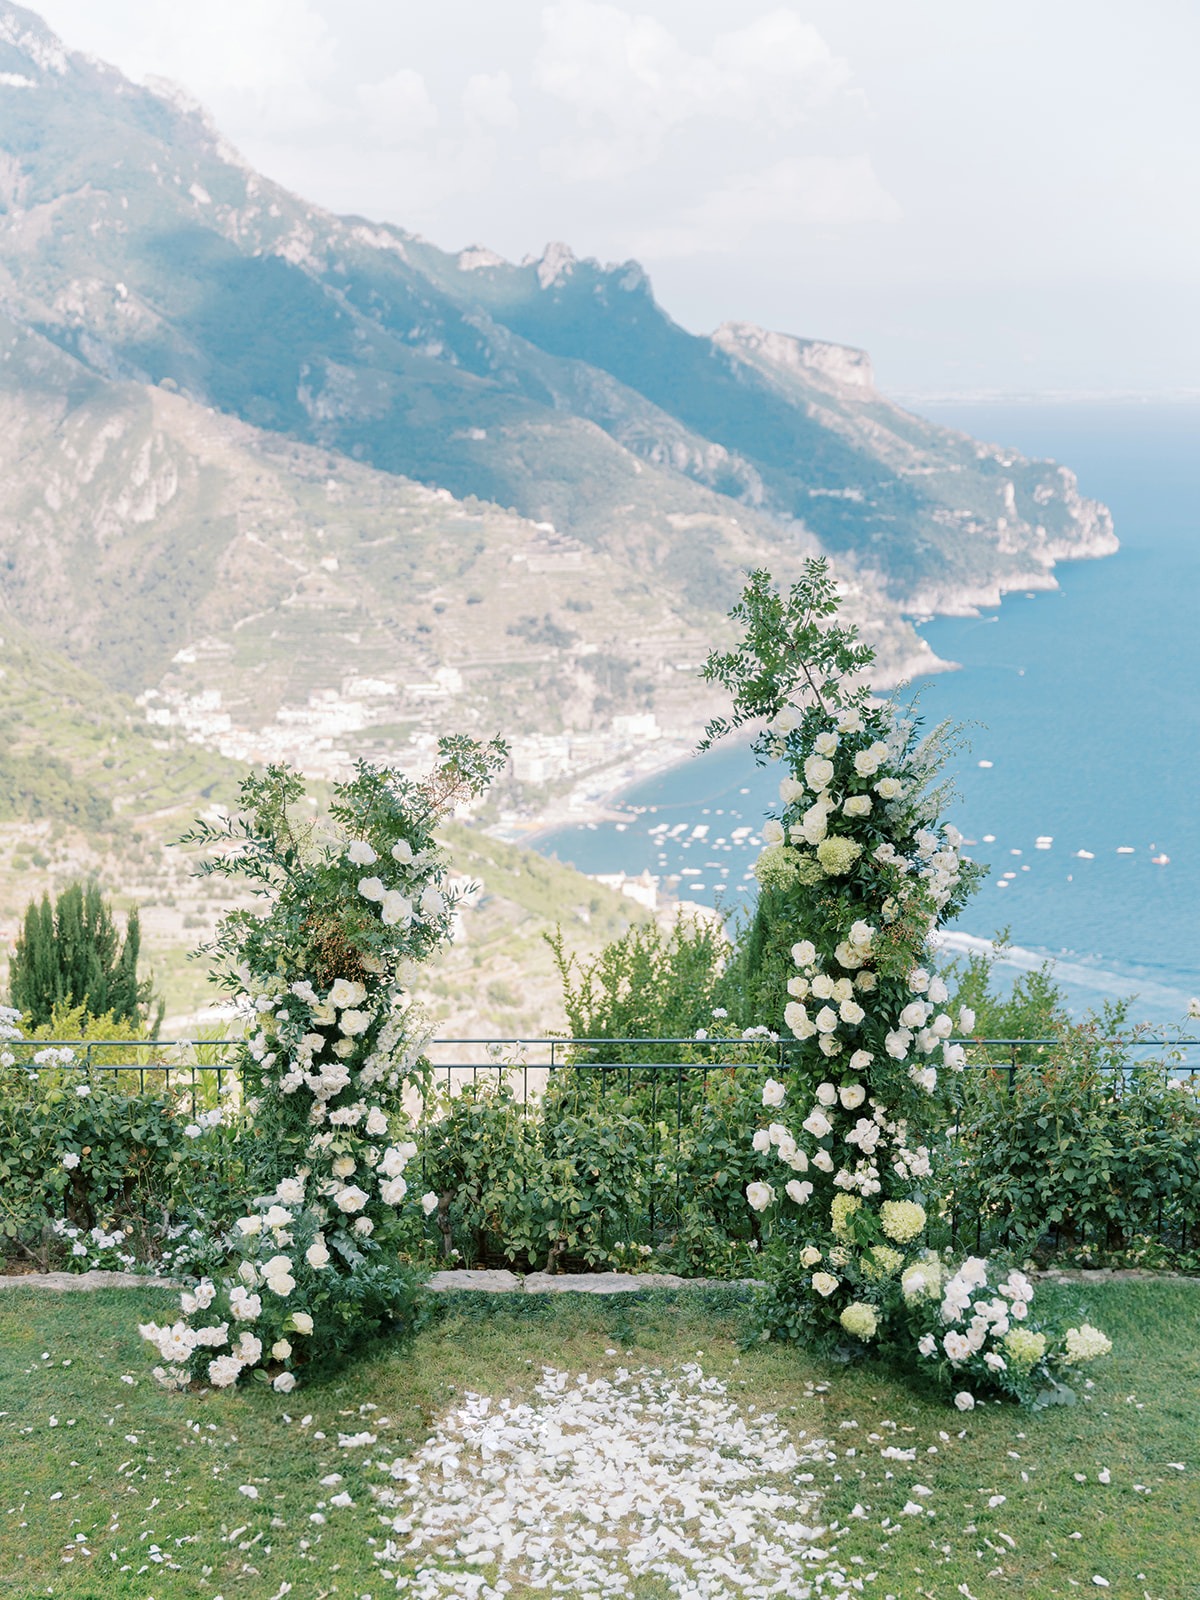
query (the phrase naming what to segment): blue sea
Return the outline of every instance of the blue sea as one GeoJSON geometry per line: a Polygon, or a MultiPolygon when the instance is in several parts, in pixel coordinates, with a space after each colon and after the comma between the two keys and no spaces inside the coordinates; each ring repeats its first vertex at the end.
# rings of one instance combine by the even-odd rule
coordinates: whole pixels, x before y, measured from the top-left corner
{"type": "MultiPolygon", "coordinates": [[[[929,723],[948,718],[966,726],[970,747],[951,764],[959,795],[950,814],[992,873],[949,934],[951,948],[969,948],[1009,929],[1008,976],[1049,959],[1075,1013],[1134,994],[1133,1016],[1161,1025],[1179,1021],[1200,979],[1200,404],[1097,402],[922,406],[924,414],[988,441],[1059,461],[1077,472],[1082,492],[1110,505],[1122,548],[1116,556],[1058,566],[1059,591],[1008,595],[998,609],[972,619],[935,618],[921,629],[937,655],[962,667],[928,679],[919,704],[929,723]]],[[[628,822],[562,830],[537,840],[538,847],[590,873],[649,870],[682,896],[743,915],[754,897],[749,869],[762,844],[757,830],[777,793],[778,768],[758,768],[745,747],[720,748],[625,791],[628,822]]]]}

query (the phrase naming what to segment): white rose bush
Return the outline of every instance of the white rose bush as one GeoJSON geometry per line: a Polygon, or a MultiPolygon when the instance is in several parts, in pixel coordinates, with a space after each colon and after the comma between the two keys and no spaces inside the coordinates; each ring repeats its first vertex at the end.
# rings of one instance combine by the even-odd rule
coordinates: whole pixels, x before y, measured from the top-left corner
{"type": "Polygon", "coordinates": [[[732,692],[734,717],[711,722],[704,745],[741,726],[758,725],[755,754],[785,763],[780,812],[764,829],[765,848],[756,866],[760,895],[754,938],[760,969],[759,999],[796,1042],[781,1082],[771,1078],[762,1097],[770,1123],[755,1134],[755,1149],[776,1152],[780,1179],[751,1183],[745,1198],[766,1224],[764,1332],[852,1355],[879,1352],[937,1381],[964,1410],[977,1394],[998,1393],[1023,1401],[1069,1397],[1060,1375],[1108,1348],[1102,1333],[1048,1328],[1032,1312],[1033,1287],[1023,1275],[971,1257],[957,1265],[932,1251],[927,1235],[939,1192],[936,1169],[954,1078],[965,1066],[965,1049],[952,1037],[975,1026],[971,1013],[950,1014],[946,984],[930,968],[930,936],[964,904],[983,871],[961,854],[961,835],[938,818],[947,794],[937,778],[951,746],[945,726],[923,736],[918,719],[872,699],[864,677],[874,653],[834,620],[838,596],[823,560],[813,560],[787,596],[777,592],[766,572],[753,573],[732,616],[746,631],[735,650],[710,656],[704,675],[732,692]]]}
{"type": "Polygon", "coordinates": [[[327,825],[315,822],[299,775],[276,766],[242,784],[242,815],[218,827],[201,821],[185,840],[208,852],[199,870],[251,883],[261,904],[228,912],[211,947],[218,982],[234,995],[248,1022],[239,1062],[245,1124],[241,1152],[249,1186],[242,1214],[228,1233],[226,1265],[181,1294],[181,1316],[170,1325],[145,1324],[140,1330],[162,1359],[155,1375],[167,1386],[230,1386],[249,1376],[286,1394],[307,1373],[335,1363],[370,1336],[411,1326],[417,1283],[405,1249],[421,1230],[426,1207],[405,1173],[416,1152],[403,1106],[405,1087],[421,1080],[425,1031],[405,1000],[405,971],[434,953],[449,935],[455,897],[443,888],[447,864],[432,831],[453,804],[482,792],[507,755],[499,740],[485,747],[459,736],[441,741],[439,765],[420,783],[360,762],[353,779],[334,786],[327,825]]]}

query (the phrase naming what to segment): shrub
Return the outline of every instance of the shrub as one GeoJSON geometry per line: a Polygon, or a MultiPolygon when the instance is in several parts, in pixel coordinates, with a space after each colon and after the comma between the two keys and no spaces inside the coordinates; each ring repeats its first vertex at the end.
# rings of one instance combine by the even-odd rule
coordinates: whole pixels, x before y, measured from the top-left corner
{"type": "MultiPolygon", "coordinates": [[[[689,1038],[709,1024],[716,1001],[716,990],[729,946],[722,929],[711,920],[679,918],[667,934],[655,923],[635,924],[588,962],[565,954],[561,930],[547,936],[561,981],[564,1007],[572,1037],[580,1039],[620,1039],[689,1038]]],[[[676,1059],[672,1047],[626,1046],[592,1049],[576,1058],[597,1061],[643,1061],[676,1059]]]]}
{"type": "Polygon", "coordinates": [[[505,1264],[556,1271],[567,1265],[593,1267],[611,1262],[620,1244],[643,1228],[649,1142],[643,1124],[614,1096],[599,1104],[575,1079],[570,1069],[561,1069],[539,1102],[520,1103],[506,1082],[467,1086],[458,1096],[444,1097],[421,1135],[426,1177],[438,1197],[438,1219],[444,1254],[472,1265],[505,1264]]]}
{"type": "Polygon", "coordinates": [[[975,1070],[964,1084],[950,1199],[963,1225],[978,1217],[988,1238],[1022,1251],[1083,1248],[1116,1255],[1146,1236],[1156,1237],[1167,1252],[1183,1252],[1200,1242],[1200,1104],[1195,1085],[1172,1077],[1170,1061],[1136,1061],[1137,1033],[1121,1029],[1121,1012],[1111,1009],[1078,1025],[1063,1027],[1047,1059],[1003,1072],[975,1070]]]}
{"type": "Polygon", "coordinates": [[[149,1012],[152,984],[138,979],[137,971],[140,947],[140,926],[136,907],[130,910],[123,939],[118,934],[110,907],[93,881],[85,886],[75,882],[62,891],[52,907],[48,894],[28,906],[10,963],[10,992],[13,1006],[36,1027],[49,1023],[56,1009],[79,1007],[92,1016],[110,1014],[115,1019],[139,1027],[149,1012]]]}
{"type": "Polygon", "coordinates": [[[174,1208],[181,1170],[191,1157],[186,1129],[192,1125],[190,1110],[162,1092],[126,1093],[112,1082],[112,1073],[80,1071],[70,1050],[47,1047],[21,1060],[12,1045],[21,1037],[15,1011],[0,1012],[0,1029],[6,1045],[0,1056],[0,1233],[7,1247],[48,1266],[58,1228],[69,1227],[83,1233],[120,1231],[125,1253],[143,1259],[156,1252],[156,1221],[174,1208]]]}

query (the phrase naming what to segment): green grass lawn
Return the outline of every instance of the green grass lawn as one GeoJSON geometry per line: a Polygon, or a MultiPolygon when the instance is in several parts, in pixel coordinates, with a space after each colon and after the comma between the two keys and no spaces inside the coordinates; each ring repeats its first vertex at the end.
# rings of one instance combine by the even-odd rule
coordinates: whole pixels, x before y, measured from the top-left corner
{"type": "MultiPolygon", "coordinates": [[[[446,1304],[414,1344],[381,1348],[340,1378],[283,1396],[257,1390],[178,1396],[157,1389],[135,1324],[169,1317],[174,1297],[146,1289],[65,1296],[7,1289],[0,1298],[0,1595],[274,1600],[278,1597],[381,1597],[395,1591],[372,1558],[384,1535],[371,1496],[371,1460],[417,1448],[463,1391],[524,1398],[546,1363],[595,1376],[641,1363],[666,1368],[695,1359],[745,1406],[779,1413],[791,1429],[831,1441],[816,1471],[828,1548],[877,1600],[943,1600],[1065,1596],[1080,1590],[1136,1600],[1200,1600],[1200,1284],[1163,1281],[1086,1286],[1087,1313],[1114,1338],[1114,1356],[1096,1367],[1081,1405],[1034,1415],[993,1404],[963,1415],[918,1396],[876,1369],[831,1367],[774,1344],[739,1348],[747,1311],[738,1289],[611,1297],[463,1297],[446,1304]],[[379,1438],[375,1451],[339,1448],[338,1436],[366,1429],[379,1438]],[[355,1504],[335,1508],[332,1495],[348,1491],[355,1504]]],[[[657,1600],[668,1590],[635,1582],[626,1593],[657,1600]]]]}

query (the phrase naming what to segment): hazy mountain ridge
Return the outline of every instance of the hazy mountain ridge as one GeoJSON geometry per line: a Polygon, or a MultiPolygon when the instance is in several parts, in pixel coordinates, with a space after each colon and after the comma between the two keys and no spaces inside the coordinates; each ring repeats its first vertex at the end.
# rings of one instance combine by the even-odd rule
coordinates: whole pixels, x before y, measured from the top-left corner
{"type": "Polygon", "coordinates": [[[3,251],[12,293],[25,302],[25,317],[96,370],[179,387],[251,422],[330,445],[381,467],[496,502],[589,539],[616,533],[630,517],[617,482],[639,461],[662,465],[679,497],[692,477],[745,508],[765,507],[783,544],[797,520],[829,549],[855,554],[902,604],[926,586],[1019,581],[1071,548],[1073,532],[1094,550],[1104,517],[1090,510],[1086,529],[1057,469],[994,453],[904,413],[874,393],[860,355],[728,323],[712,340],[688,334],[661,311],[636,263],[605,269],[555,245],[538,261],[514,267],[479,249],[452,256],[398,229],[329,216],[250,172],[192,103],[136,87],[101,65],[64,52],[31,13],[7,7],[9,50],[34,87],[6,90],[9,212],[3,251]]]}
{"type": "MultiPolygon", "coordinates": [[[[851,614],[878,652],[881,685],[939,666],[902,613],[988,601],[1002,588],[1052,583],[1052,561],[1114,548],[1107,511],[1079,497],[1070,474],[928,424],[877,395],[865,353],[730,322],[703,339],[670,321],[636,262],[605,268],[558,245],[517,266],[479,246],[453,255],[401,229],[313,208],[252,170],[191,98],[171,85],[136,86],[111,67],[65,49],[34,13],[0,0],[0,635],[0,705],[7,747],[0,768],[0,917],[9,920],[42,885],[92,869],[147,906],[146,930],[161,956],[196,941],[221,907],[190,881],[187,859],[162,847],[201,802],[230,799],[244,762],[285,757],[320,775],[342,770],[353,755],[408,762],[448,726],[516,737],[516,804],[630,757],[682,755],[716,703],[695,672],[710,646],[729,637],[725,613],[747,566],[767,566],[786,582],[817,549],[833,553],[851,614]]],[[[452,962],[486,996],[472,1025],[528,1032],[552,1015],[552,984],[536,936],[551,910],[580,945],[617,927],[630,906],[570,874],[480,846],[485,893],[452,962]]],[[[175,965],[173,1001],[192,1004],[199,986],[175,965]]]]}

